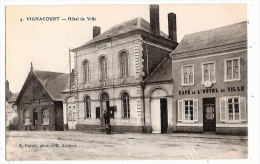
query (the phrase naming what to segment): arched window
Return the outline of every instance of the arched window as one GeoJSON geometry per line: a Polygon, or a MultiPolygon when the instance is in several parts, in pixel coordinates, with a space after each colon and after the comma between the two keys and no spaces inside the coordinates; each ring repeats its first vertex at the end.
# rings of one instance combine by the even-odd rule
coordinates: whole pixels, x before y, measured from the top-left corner
{"type": "Polygon", "coordinates": [[[30,124],[30,114],[28,109],[26,110],[24,110],[23,114],[24,120],[24,124],[28,124],[26,125],[30,124]]]}
{"type": "Polygon", "coordinates": [[[91,118],[91,101],[89,96],[87,96],[84,98],[85,110],[85,118],[91,118]]]}
{"type": "Polygon", "coordinates": [[[100,59],[99,64],[100,62],[100,80],[102,81],[107,79],[107,60],[103,55],[100,59]]]}
{"type": "Polygon", "coordinates": [[[119,62],[120,68],[120,77],[127,77],[129,73],[128,70],[129,72],[128,65],[128,53],[126,51],[122,51],[119,56],[119,60],[120,64],[119,62]]]}
{"type": "Polygon", "coordinates": [[[42,109],[42,124],[46,124],[45,125],[49,124],[49,110],[47,109],[42,109]]]}
{"type": "Polygon", "coordinates": [[[83,73],[83,82],[85,83],[90,81],[90,77],[89,62],[88,61],[84,61],[82,65],[83,73]]]}
{"type": "Polygon", "coordinates": [[[128,93],[124,92],[121,97],[122,104],[123,114],[123,118],[130,118],[130,110],[129,101],[129,97],[128,93]]]}

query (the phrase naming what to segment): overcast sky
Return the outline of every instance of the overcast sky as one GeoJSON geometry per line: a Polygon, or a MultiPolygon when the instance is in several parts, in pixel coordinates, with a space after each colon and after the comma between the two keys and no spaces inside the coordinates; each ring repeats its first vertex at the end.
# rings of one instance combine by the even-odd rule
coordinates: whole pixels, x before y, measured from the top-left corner
{"type": "MultiPolygon", "coordinates": [[[[92,39],[92,27],[96,25],[101,27],[101,33],[114,25],[136,17],[142,17],[149,22],[149,5],[86,5],[84,6],[8,6],[6,12],[6,78],[10,84],[10,90],[13,92],[19,92],[30,70],[30,63],[33,62],[34,69],[61,72],[69,72],[68,49],[77,47],[92,39]],[[25,20],[28,17],[35,17],[38,16],[47,16],[67,18],[72,16],[77,17],[95,17],[97,21],[76,21],[72,22],[68,21],[48,22],[26,21],[20,21],[21,18],[25,20]]],[[[177,16],[177,35],[179,43],[185,34],[206,30],[247,20],[246,5],[226,5],[160,5],[160,29],[168,35],[168,28],[167,13],[174,12],[177,16]]]]}

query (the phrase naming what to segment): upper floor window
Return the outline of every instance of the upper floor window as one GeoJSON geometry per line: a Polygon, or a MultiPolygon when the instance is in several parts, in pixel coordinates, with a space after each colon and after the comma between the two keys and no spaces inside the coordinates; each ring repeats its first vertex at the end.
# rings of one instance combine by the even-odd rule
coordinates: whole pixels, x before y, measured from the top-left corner
{"type": "Polygon", "coordinates": [[[182,69],[182,85],[193,85],[194,83],[194,65],[183,65],[181,71],[182,69]]]}
{"type": "Polygon", "coordinates": [[[99,60],[100,66],[100,80],[102,81],[107,79],[107,61],[106,57],[102,56],[99,60]]]}
{"type": "Polygon", "coordinates": [[[232,58],[234,59],[229,59],[225,60],[225,81],[229,81],[240,80],[240,58],[232,58]]]}
{"type": "Polygon", "coordinates": [[[202,83],[207,82],[205,81],[210,81],[214,83],[216,82],[215,73],[215,62],[210,62],[208,63],[203,63],[202,66],[202,83]]]}
{"type": "Polygon", "coordinates": [[[84,100],[85,106],[85,118],[91,118],[91,101],[89,96],[86,96],[84,100]]]}
{"type": "Polygon", "coordinates": [[[84,61],[82,65],[83,73],[83,82],[85,83],[90,81],[90,77],[89,62],[88,61],[84,61]]]}
{"type": "Polygon", "coordinates": [[[130,110],[129,101],[129,97],[128,93],[124,92],[121,97],[123,112],[123,118],[130,118],[130,110]]]}
{"type": "Polygon", "coordinates": [[[49,124],[49,110],[47,109],[43,109],[42,112],[42,123],[46,125],[49,124]]]}
{"type": "Polygon", "coordinates": [[[128,53],[126,51],[122,51],[119,56],[119,60],[120,64],[119,62],[120,68],[120,77],[127,77],[129,75],[128,62],[128,53]]]}

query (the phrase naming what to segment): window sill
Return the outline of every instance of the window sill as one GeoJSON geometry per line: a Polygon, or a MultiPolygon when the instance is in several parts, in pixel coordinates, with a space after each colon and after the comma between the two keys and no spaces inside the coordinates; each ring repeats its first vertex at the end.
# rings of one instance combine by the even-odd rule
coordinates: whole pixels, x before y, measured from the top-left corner
{"type": "Polygon", "coordinates": [[[224,80],[224,82],[238,82],[242,80],[240,79],[235,79],[231,80],[224,80]]]}
{"type": "Polygon", "coordinates": [[[45,125],[49,125],[49,123],[43,123],[45,124],[40,124],[44,126],[45,125]]]}
{"type": "Polygon", "coordinates": [[[26,125],[24,126],[31,125],[31,123],[27,123],[23,125],[26,125]]]}
{"type": "Polygon", "coordinates": [[[220,121],[223,123],[236,124],[240,124],[244,122],[247,122],[245,121],[238,120],[236,121],[220,121]]]}
{"type": "Polygon", "coordinates": [[[193,83],[191,84],[181,84],[182,87],[190,86],[194,86],[196,84],[193,83]]]}

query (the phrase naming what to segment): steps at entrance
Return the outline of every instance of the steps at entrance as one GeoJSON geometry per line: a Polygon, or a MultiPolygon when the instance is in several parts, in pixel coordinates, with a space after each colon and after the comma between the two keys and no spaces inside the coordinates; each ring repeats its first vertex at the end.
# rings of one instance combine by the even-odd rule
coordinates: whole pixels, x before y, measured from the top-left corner
{"type": "MultiPolygon", "coordinates": [[[[89,129],[83,132],[89,133],[96,134],[106,134],[106,132],[105,127],[100,127],[102,126],[98,127],[97,127],[89,129]]],[[[113,129],[113,126],[112,129],[111,134],[115,134],[116,133],[113,129]]]]}

